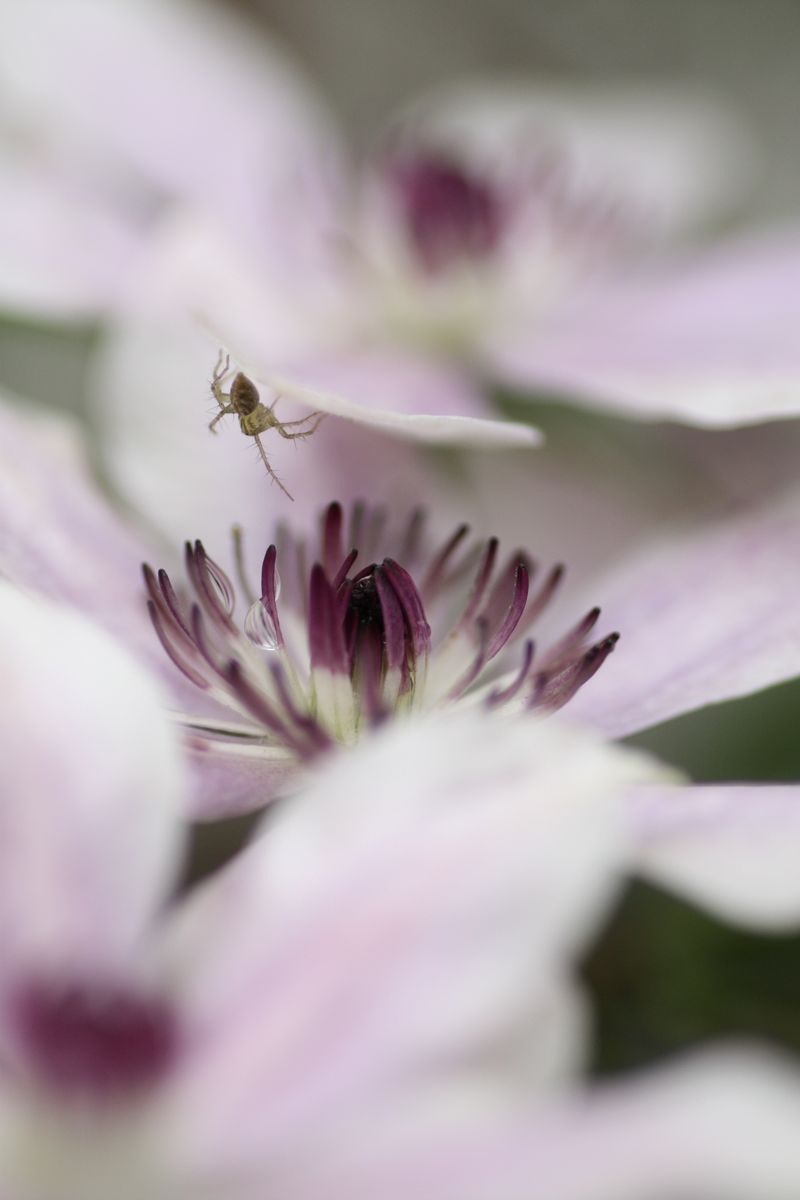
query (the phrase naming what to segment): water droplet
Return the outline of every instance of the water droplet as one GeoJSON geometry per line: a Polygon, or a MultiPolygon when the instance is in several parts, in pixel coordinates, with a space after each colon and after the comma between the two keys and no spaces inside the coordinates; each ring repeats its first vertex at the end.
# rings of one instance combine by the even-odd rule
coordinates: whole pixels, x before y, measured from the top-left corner
{"type": "Polygon", "coordinates": [[[210,580],[225,612],[232,617],[235,605],[235,594],[232,584],[223,570],[211,558],[206,558],[206,564],[210,580]]]}
{"type": "Polygon", "coordinates": [[[244,631],[247,637],[256,645],[262,648],[273,651],[278,649],[278,640],[273,622],[263,602],[259,598],[250,607],[245,617],[244,624],[244,631]]]}

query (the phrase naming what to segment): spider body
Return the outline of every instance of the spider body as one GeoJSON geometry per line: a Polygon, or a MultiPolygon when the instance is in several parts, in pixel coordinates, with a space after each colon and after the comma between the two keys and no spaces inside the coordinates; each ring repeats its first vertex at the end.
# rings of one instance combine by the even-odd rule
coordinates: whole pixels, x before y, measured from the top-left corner
{"type": "Polygon", "coordinates": [[[272,468],[259,436],[274,428],[285,440],[302,440],[315,432],[325,414],[316,412],[298,420],[281,422],[274,411],[278,396],[269,407],[262,403],[256,385],[241,370],[235,374],[227,392],[223,390],[230,371],[230,360],[221,350],[211,382],[211,391],[219,406],[220,411],[209,424],[209,428],[213,433],[217,424],[226,414],[238,415],[241,432],[255,441],[268,473],[289,498],[293,498],[272,468]]]}

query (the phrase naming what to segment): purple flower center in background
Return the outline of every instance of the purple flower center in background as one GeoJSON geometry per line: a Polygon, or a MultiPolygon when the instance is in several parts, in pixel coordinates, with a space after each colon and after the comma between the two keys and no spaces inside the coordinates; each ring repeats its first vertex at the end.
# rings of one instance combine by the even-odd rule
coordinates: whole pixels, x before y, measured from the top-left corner
{"type": "Polygon", "coordinates": [[[117,985],[100,983],[61,985],[39,981],[30,983],[17,994],[13,1006],[14,1023],[33,1073],[50,1088],[78,1097],[100,1100],[125,1097],[155,1084],[172,1062],[176,1047],[176,1029],[172,1010],[161,1000],[144,997],[117,985]]]}
{"type": "Polygon", "coordinates": [[[503,231],[504,205],[501,197],[488,181],[471,172],[451,158],[430,151],[395,161],[390,168],[390,177],[398,197],[409,241],[420,264],[430,273],[441,273],[459,261],[484,260],[497,249],[503,231]]]}

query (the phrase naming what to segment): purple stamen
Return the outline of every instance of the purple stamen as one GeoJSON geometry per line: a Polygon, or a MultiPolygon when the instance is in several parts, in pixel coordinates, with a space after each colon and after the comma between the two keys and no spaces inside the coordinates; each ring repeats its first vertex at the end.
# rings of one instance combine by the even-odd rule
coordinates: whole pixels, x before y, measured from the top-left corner
{"type": "Polygon", "coordinates": [[[447,697],[451,700],[456,700],[476,681],[489,659],[489,633],[487,621],[482,617],[478,617],[475,622],[475,628],[478,635],[478,649],[467,672],[451,690],[447,697]]]}
{"type": "Polygon", "coordinates": [[[262,565],[261,578],[261,601],[266,610],[271,622],[277,648],[283,648],[284,642],[277,607],[277,576],[276,572],[277,550],[274,544],[267,549],[262,565]]]}
{"type": "Polygon", "coordinates": [[[523,650],[523,658],[516,676],[506,688],[493,690],[489,695],[486,702],[489,707],[494,707],[505,704],[514,698],[519,692],[527,678],[533,662],[535,651],[535,642],[531,639],[526,639],[523,650]]]}
{"type": "Polygon", "coordinates": [[[516,551],[509,559],[492,587],[482,613],[489,623],[490,627],[497,624],[503,619],[511,598],[517,588],[517,575],[520,565],[524,566],[529,583],[535,568],[531,558],[522,551],[516,551]]]}
{"type": "Polygon", "coordinates": [[[343,561],[333,580],[333,587],[335,591],[338,591],[345,581],[358,556],[358,549],[353,549],[343,561]]]}
{"type": "Polygon", "coordinates": [[[413,563],[419,555],[422,538],[422,534],[427,516],[425,508],[415,508],[410,515],[405,532],[402,537],[398,556],[403,562],[413,563]]]}
{"type": "Polygon", "coordinates": [[[552,646],[548,652],[543,666],[546,671],[557,671],[566,663],[571,662],[584,645],[587,637],[598,621],[601,611],[598,606],[588,612],[563,638],[552,646]]]}
{"type": "Polygon", "coordinates": [[[152,604],[157,613],[165,631],[169,631],[185,648],[191,647],[191,634],[187,624],[183,618],[182,614],[175,614],[167,601],[163,588],[159,586],[155,575],[147,563],[142,565],[142,572],[149,599],[148,603],[152,604]]]}
{"type": "Polygon", "coordinates": [[[561,583],[565,574],[565,568],[563,564],[558,564],[552,568],[539,591],[528,605],[522,621],[518,630],[520,634],[526,632],[534,622],[548,606],[561,583]]]}
{"type": "MultiPolygon", "coordinates": [[[[165,573],[143,568],[149,611],[157,636],[172,661],[196,686],[209,690],[262,727],[247,736],[281,744],[300,759],[326,750],[335,736],[348,740],[364,725],[382,720],[399,708],[439,702],[443,680],[457,680],[446,696],[456,701],[478,682],[487,665],[524,631],[551,601],[565,571],[559,564],[549,572],[535,595],[529,595],[534,562],[522,551],[512,555],[495,577],[499,542],[493,537],[464,551],[467,525],[459,526],[433,556],[424,575],[426,604],[410,572],[394,558],[372,559],[372,540],[381,531],[386,513],[356,505],[348,515],[335,503],[327,507],[321,522],[317,560],[308,576],[304,574],[305,544],[283,532],[277,534],[285,554],[297,564],[301,586],[282,597],[306,623],[308,658],[295,639],[285,644],[278,612],[278,550],[271,544],[263,557],[260,599],[250,606],[241,631],[232,621],[235,599],[225,577],[198,542],[186,546],[187,568],[196,599],[190,607],[181,599],[165,573]],[[460,616],[444,637],[445,671],[427,671],[428,657],[435,653],[426,606],[438,603],[440,616],[452,619],[453,599],[464,590],[466,573],[472,576],[460,616]],[[344,529],[362,530],[366,541],[343,557],[342,540],[344,529]],[[332,692],[314,672],[329,671],[338,677],[332,692]],[[352,574],[361,552],[367,564],[352,574]],[[267,654],[261,665],[254,655],[267,654]]],[[[526,639],[521,661],[509,683],[491,690],[483,703],[493,709],[523,694],[527,707],[551,710],[563,706],[596,671],[617,643],[615,634],[586,647],[600,610],[594,608],[549,650],[533,676],[534,641],[526,639]]],[[[420,554],[424,514],[416,510],[398,532],[399,542],[409,554],[420,554]]]]}
{"type": "Polygon", "coordinates": [[[514,578],[514,590],[511,601],[500,625],[497,629],[489,644],[487,652],[487,661],[491,661],[506,644],[514,632],[523,614],[527,602],[529,587],[528,571],[524,562],[518,562],[514,578]]]}
{"type": "Polygon", "coordinates": [[[491,577],[496,559],[499,543],[497,538],[490,538],[487,542],[481,556],[475,578],[464,610],[458,624],[461,628],[468,625],[473,619],[483,598],[491,577]]]}
{"type": "Polygon", "coordinates": [[[231,586],[221,569],[208,558],[201,542],[197,540],[193,546],[187,542],[185,546],[185,559],[187,572],[206,613],[212,621],[222,624],[229,632],[235,632],[235,626],[231,618],[233,610],[233,594],[231,586]],[[220,585],[220,580],[224,580],[224,586],[220,585]]]}
{"type": "Polygon", "coordinates": [[[199,604],[193,604],[191,612],[191,622],[194,644],[202,657],[215,673],[222,674],[225,668],[225,664],[219,658],[214,656],[207,636],[204,617],[199,604]]]}
{"type": "Polygon", "coordinates": [[[166,630],[163,623],[163,615],[153,600],[147,600],[147,607],[150,618],[158,639],[169,658],[175,665],[194,685],[203,690],[208,690],[209,684],[204,677],[193,669],[176,648],[166,630]]]}
{"type": "Polygon", "coordinates": [[[406,631],[403,608],[391,581],[391,577],[384,567],[377,567],[373,577],[381,612],[384,653],[387,667],[391,670],[400,669],[405,659],[406,651],[406,631]]]}
{"type": "Polygon", "coordinates": [[[348,658],[343,629],[338,612],[337,597],[321,564],[317,563],[312,567],[309,589],[309,648],[312,668],[327,669],[334,673],[349,674],[348,658]]]}
{"type": "Polygon", "coordinates": [[[247,711],[282,741],[289,746],[301,757],[308,757],[308,748],[290,730],[286,723],[281,720],[261,690],[248,679],[240,662],[233,658],[222,671],[223,675],[231,689],[232,693],[247,711]]]}
{"type": "Polygon", "coordinates": [[[403,611],[411,637],[414,658],[425,656],[431,651],[431,631],[421,599],[412,578],[407,571],[392,559],[384,559],[383,566],[392,584],[403,611]]]}
{"type": "Polygon", "coordinates": [[[421,585],[421,593],[428,599],[432,598],[443,584],[446,568],[456,550],[469,532],[468,524],[462,524],[454,532],[434,559],[421,585]]]}
{"type": "Polygon", "coordinates": [[[298,709],[287,685],[285,673],[281,664],[273,661],[269,665],[270,670],[281,704],[295,725],[307,735],[315,750],[322,751],[329,749],[331,742],[330,738],[314,718],[298,709]]]}
{"type": "Polygon", "coordinates": [[[336,564],[340,563],[343,555],[342,537],[343,514],[341,505],[337,502],[333,502],[328,507],[323,518],[322,559],[325,570],[329,577],[333,577],[336,570],[336,564]]]}
{"type": "Polygon", "coordinates": [[[537,678],[534,690],[529,701],[529,707],[542,708],[552,712],[561,708],[573,698],[578,691],[597,671],[608,656],[613,650],[619,639],[619,634],[613,633],[591,647],[570,663],[543,671],[537,678]]]}
{"type": "Polygon", "coordinates": [[[161,593],[172,615],[179,624],[188,637],[190,633],[182,606],[165,569],[160,569],[158,573],[158,581],[161,593]]]}

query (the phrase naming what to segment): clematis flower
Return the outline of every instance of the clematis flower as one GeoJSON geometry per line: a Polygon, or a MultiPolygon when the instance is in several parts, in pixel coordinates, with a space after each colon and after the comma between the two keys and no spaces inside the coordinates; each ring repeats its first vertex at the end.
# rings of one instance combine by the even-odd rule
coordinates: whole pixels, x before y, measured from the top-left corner
{"type": "MultiPolygon", "coordinates": [[[[354,167],[323,104],[275,48],[227,14],[199,4],[36,0],[28,6],[9,5],[1,54],[9,101],[5,123],[23,190],[7,255],[6,306],[77,315],[118,313],[93,375],[107,471],[127,500],[162,528],[185,494],[203,496],[209,527],[195,529],[206,540],[233,472],[253,507],[262,481],[240,438],[225,434],[212,447],[196,416],[216,347],[180,323],[187,310],[211,318],[257,380],[283,391],[318,392],[393,411],[451,414],[485,411],[487,382],[568,393],[571,398],[651,419],[668,417],[712,427],[793,415],[791,338],[797,254],[790,234],[662,261],[670,237],[695,229],[739,193],[750,160],[730,119],[702,98],[651,93],[574,95],[548,89],[455,89],[420,103],[395,124],[368,163],[354,167]],[[195,482],[186,490],[164,483],[189,469],[195,482]],[[42,191],[41,210],[26,234],[24,217],[42,191]],[[112,89],[120,101],[112,121],[102,98],[112,89]],[[19,297],[21,283],[43,293],[39,303],[19,297]],[[148,61],[147,89],[132,65],[148,61]],[[109,224],[122,230],[112,254],[109,224]]],[[[342,450],[326,431],[303,449],[306,517],[335,495],[352,500],[342,486],[315,486],[342,450]]],[[[383,456],[375,474],[412,489],[419,456],[407,455],[400,469],[383,456]]],[[[169,537],[182,537],[188,521],[176,520],[169,537]]]]}
{"type": "Polygon", "coordinates": [[[607,911],[626,859],[623,791],[664,774],[655,763],[551,722],[503,723],[487,744],[477,715],[387,727],[354,753],[331,761],[237,858],[190,892],[174,895],[181,859],[182,762],[152,683],[112,640],[77,615],[3,585],[0,589],[0,659],[3,675],[0,915],[5,938],[0,990],[0,1187],[8,1200],[91,1200],[104,1196],[252,1200],[266,1193],[291,1200],[380,1194],[515,1199],[542,1182],[564,1199],[717,1195],[722,1184],[735,1179],[740,1194],[782,1197],[800,1174],[794,1134],[800,1094],[797,1071],[758,1052],[722,1051],[607,1089],[585,1092],[572,1081],[583,1038],[583,1013],[570,978],[570,963],[607,911]],[[758,1116],[764,1139],[729,1137],[758,1116]]]}
{"type": "MultiPolygon", "coordinates": [[[[475,705],[512,713],[515,708],[555,706],[568,698],[566,714],[613,736],[625,736],[688,711],[762,689],[800,673],[800,626],[793,600],[800,564],[791,549],[800,506],[796,487],[707,514],[702,523],[663,529],[628,556],[606,554],[588,582],[579,560],[566,559],[567,572],[552,572],[559,559],[542,556],[535,571],[532,550],[513,550],[490,583],[487,570],[500,551],[491,543],[460,534],[450,546],[441,515],[430,509],[428,547],[421,524],[390,510],[384,530],[364,522],[357,538],[332,508],[322,545],[307,540],[303,582],[298,575],[298,541],[313,536],[314,527],[293,526],[270,546],[253,538],[247,516],[239,557],[245,578],[232,585],[207,559],[220,557],[216,545],[189,548],[189,576],[169,552],[126,526],[88,479],[83,457],[63,423],[35,421],[8,408],[0,412],[0,576],[86,612],[132,649],[170,692],[169,705],[184,729],[195,778],[189,810],[207,818],[261,806],[270,796],[296,789],[299,769],[319,742],[346,742],[393,713],[475,705]],[[357,564],[348,561],[336,603],[331,585],[354,543],[363,553],[357,564]],[[309,585],[315,557],[314,639],[309,641],[309,585]],[[331,706],[318,721],[314,675],[331,706]],[[144,607],[148,597],[168,653],[159,644],[144,607]],[[166,571],[148,576],[149,595],[141,580],[142,561],[166,571]],[[622,639],[594,676],[588,676],[610,650],[609,636],[619,631],[622,639]],[[597,600],[604,606],[597,636],[589,629],[597,600]],[[347,713],[350,724],[337,726],[337,713],[347,713]],[[387,558],[399,566],[376,569],[387,558]]],[[[593,488],[574,517],[581,537],[564,548],[574,550],[604,536],[593,488]]]]}

